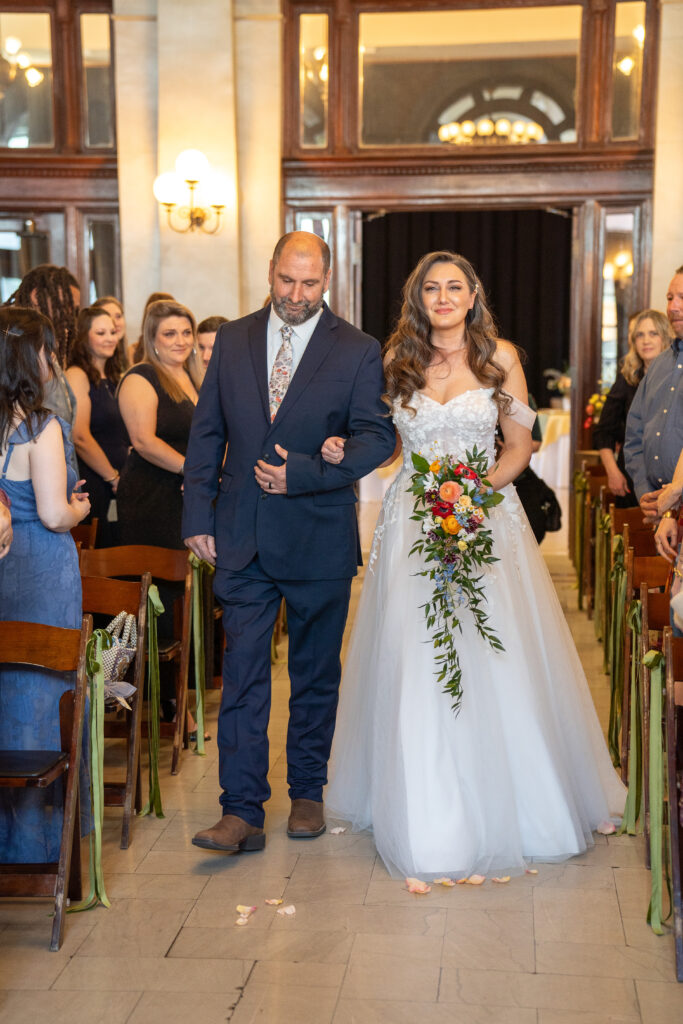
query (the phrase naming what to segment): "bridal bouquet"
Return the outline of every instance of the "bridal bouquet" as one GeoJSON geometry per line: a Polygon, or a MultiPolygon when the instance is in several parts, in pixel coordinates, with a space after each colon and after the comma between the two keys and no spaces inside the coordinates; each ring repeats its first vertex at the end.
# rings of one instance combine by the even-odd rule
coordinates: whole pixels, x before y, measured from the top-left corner
{"type": "Polygon", "coordinates": [[[412,546],[410,553],[421,555],[428,566],[417,574],[431,578],[434,585],[432,600],[423,605],[428,628],[432,631],[438,679],[453,699],[453,709],[457,714],[462,700],[461,669],[455,642],[455,630],[462,632],[460,608],[464,606],[472,613],[478,632],[494,650],[504,650],[503,645],[494,630],[488,626],[481,569],[499,560],[493,555],[493,534],[486,525],[489,509],[499,504],[505,496],[493,490],[485,476],[488,460],[486,452],[475,449],[466,453],[466,463],[445,454],[431,463],[421,455],[412,452],[412,461],[415,468],[408,490],[415,495],[412,519],[422,524],[422,535],[412,546]]]}

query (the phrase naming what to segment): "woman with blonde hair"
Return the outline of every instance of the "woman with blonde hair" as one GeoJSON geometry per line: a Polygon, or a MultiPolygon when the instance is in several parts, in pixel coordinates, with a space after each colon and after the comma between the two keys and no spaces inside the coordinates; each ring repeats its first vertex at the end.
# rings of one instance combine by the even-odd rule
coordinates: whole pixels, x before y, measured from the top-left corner
{"type": "MultiPolygon", "coordinates": [[[[586,851],[600,822],[623,811],[624,789],[613,769],[574,644],[542,557],[512,483],[530,459],[533,412],[529,409],[524,375],[514,345],[497,337],[481,283],[468,260],[454,253],[438,252],[425,255],[406,282],[401,319],[389,342],[386,359],[387,399],[404,453],[403,466],[384,499],[345,664],[326,801],[329,814],[352,822],[355,829],[372,828],[378,851],[392,875],[424,878],[523,874],[528,862],[562,860],[586,851]],[[413,454],[420,455],[431,473],[440,473],[443,459],[469,464],[475,448],[487,458],[489,485],[505,499],[487,512],[494,559],[463,571],[463,553],[484,515],[452,480],[448,495],[431,480],[430,520],[414,519],[413,454]],[[421,541],[435,539],[444,510],[436,498],[459,503],[462,522],[449,523],[442,532],[458,539],[442,547],[440,588],[447,579],[451,613],[460,620],[461,632],[451,625],[452,644],[444,639],[449,618],[440,614],[421,541]],[[456,571],[473,578],[501,646],[493,650],[470,607],[461,603],[456,571]],[[455,649],[461,669],[459,712],[452,711],[453,689],[445,693],[448,663],[442,660],[448,643],[448,658],[455,649]],[[500,458],[494,456],[497,423],[506,442],[500,458]]],[[[343,439],[330,437],[321,448],[325,461],[343,462],[343,439]]]]}
{"type": "Polygon", "coordinates": [[[633,315],[629,323],[629,347],[617,377],[608,394],[598,422],[593,431],[593,444],[599,451],[600,457],[607,474],[609,488],[615,496],[615,506],[624,508],[638,506],[631,479],[626,472],[623,449],[628,412],[638,387],[653,360],[672,343],[673,332],[666,315],[654,309],[645,309],[633,315]]]}
{"type": "Polygon", "coordinates": [[[141,544],[182,549],[181,527],[183,468],[191,424],[202,376],[196,354],[196,321],[190,310],[174,300],[160,300],[149,305],[143,326],[143,360],[128,371],[121,381],[118,394],[119,407],[131,441],[132,449],[121,475],[117,492],[120,538],[122,544],[141,544]]]}

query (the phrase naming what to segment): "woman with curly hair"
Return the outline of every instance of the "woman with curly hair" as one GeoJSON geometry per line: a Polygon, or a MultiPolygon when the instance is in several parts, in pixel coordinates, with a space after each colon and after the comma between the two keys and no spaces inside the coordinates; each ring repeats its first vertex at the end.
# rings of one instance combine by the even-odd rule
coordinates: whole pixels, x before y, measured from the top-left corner
{"type": "MultiPolygon", "coordinates": [[[[76,404],[74,396],[64,374],[75,338],[77,317],[80,300],[80,290],[77,280],[67,268],[49,264],[42,264],[33,268],[25,275],[17,289],[6,302],[4,306],[29,307],[40,312],[50,320],[52,325],[53,349],[47,353],[51,371],[44,388],[44,406],[56,414],[67,425],[69,442],[76,414],[76,404]]],[[[69,448],[72,468],[77,472],[78,468],[74,449],[70,444],[69,448]]]]}
{"type": "Polygon", "coordinates": [[[593,431],[593,446],[599,450],[600,457],[607,474],[609,488],[615,496],[615,506],[624,508],[638,506],[632,482],[626,471],[623,448],[628,413],[636,392],[651,363],[672,343],[673,331],[666,315],[655,309],[646,309],[630,317],[628,337],[628,350],[616,379],[607,396],[598,422],[593,431]]]}
{"type": "Polygon", "coordinates": [[[119,478],[128,454],[129,439],[117,402],[116,391],[123,372],[117,329],[110,315],[103,308],[87,307],[78,316],[76,336],[66,376],[76,398],[77,404],[73,435],[78,458],[80,476],[86,480],[85,487],[90,496],[92,517],[99,519],[97,546],[107,547],[117,543],[116,525],[108,521],[108,513],[111,501],[116,494],[119,478]]]}
{"type": "MultiPolygon", "coordinates": [[[[530,459],[533,415],[528,406],[524,375],[514,345],[497,337],[481,283],[468,260],[450,251],[425,255],[405,283],[401,316],[386,348],[386,399],[404,452],[403,467],[384,498],[345,666],[326,803],[330,814],[352,822],[355,829],[372,828],[378,850],[391,874],[423,878],[522,874],[530,862],[560,860],[585,852],[600,822],[622,813],[625,791],[612,766],[578,656],[542,557],[512,483],[530,459]],[[411,550],[424,535],[422,520],[413,520],[412,453],[420,453],[432,467],[446,456],[467,463],[475,448],[486,453],[490,486],[505,499],[488,512],[494,560],[475,569],[482,604],[503,649],[493,649],[453,584],[450,588],[451,611],[462,623],[452,634],[462,673],[460,711],[454,714],[440,674],[444,621],[435,608],[429,562],[411,550]],[[499,423],[505,444],[499,459],[495,458],[495,431],[499,423]],[[430,606],[435,621],[426,622],[425,605],[430,606]]],[[[343,460],[343,438],[330,438],[323,444],[323,458],[334,463],[343,460]]],[[[448,528],[459,539],[449,550],[452,562],[466,546],[472,525],[448,528]]]]}

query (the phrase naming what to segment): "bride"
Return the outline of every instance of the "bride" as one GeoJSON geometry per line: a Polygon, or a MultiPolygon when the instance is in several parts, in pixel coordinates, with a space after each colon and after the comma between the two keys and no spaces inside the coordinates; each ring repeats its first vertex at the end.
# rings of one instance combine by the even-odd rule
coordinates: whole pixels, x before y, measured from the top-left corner
{"type": "MultiPolygon", "coordinates": [[[[378,851],[392,875],[430,877],[523,873],[528,862],[561,860],[581,853],[593,844],[592,833],[601,822],[621,816],[626,793],[611,764],[583,671],[547,569],[511,482],[527,464],[532,450],[525,378],[513,345],[496,337],[483,289],[469,261],[451,252],[435,252],[423,257],[405,284],[401,318],[388,343],[386,359],[387,398],[404,455],[403,467],[386,494],[375,535],[344,672],[326,803],[329,815],[351,822],[356,830],[372,828],[378,851]],[[420,555],[409,555],[421,525],[411,520],[414,496],[408,493],[414,451],[431,461],[446,454],[462,459],[475,445],[488,451],[490,484],[505,497],[489,514],[497,561],[485,569],[486,612],[505,649],[496,652],[477,633],[471,614],[461,607],[462,632],[455,635],[462,673],[463,699],[457,716],[436,677],[433,646],[422,606],[431,599],[433,583],[421,574],[420,555]],[[498,422],[505,442],[501,456],[495,461],[494,435],[498,422]]],[[[343,438],[329,438],[322,449],[327,462],[343,460],[343,438]]]]}

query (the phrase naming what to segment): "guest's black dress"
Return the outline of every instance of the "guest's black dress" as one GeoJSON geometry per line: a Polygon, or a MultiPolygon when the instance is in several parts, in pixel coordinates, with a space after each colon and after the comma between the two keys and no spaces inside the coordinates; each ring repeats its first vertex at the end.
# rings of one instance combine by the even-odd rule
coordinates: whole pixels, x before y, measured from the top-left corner
{"type": "MultiPolygon", "coordinates": [[[[133,449],[129,454],[122,472],[117,493],[120,543],[124,545],[146,545],[185,550],[181,534],[183,476],[152,464],[133,449]]],[[[156,370],[151,364],[140,363],[127,372],[142,376],[154,387],[158,400],[156,436],[182,455],[186,454],[192,419],[195,407],[189,397],[178,403],[169,396],[160,383],[156,370]]],[[[165,645],[174,639],[173,604],[183,594],[183,584],[155,580],[165,611],[158,621],[159,644],[165,645]]],[[[168,664],[161,664],[161,693],[163,701],[168,701],[174,694],[173,675],[168,664]]],[[[173,716],[174,708],[165,713],[169,719],[173,716]]]]}
{"type": "Polygon", "coordinates": [[[606,398],[598,423],[593,430],[593,444],[596,449],[609,448],[617,453],[616,458],[617,466],[626,478],[629,491],[625,496],[616,496],[614,503],[617,507],[623,508],[634,507],[638,505],[632,480],[626,471],[623,447],[625,437],[627,416],[638,386],[629,384],[620,371],[606,398]]]}
{"type": "MultiPolygon", "coordinates": [[[[90,431],[94,439],[101,447],[115,470],[121,472],[126,461],[130,443],[127,431],[119,410],[116,398],[116,383],[105,378],[97,385],[90,383],[89,396],[91,404],[90,431]]],[[[108,547],[118,543],[117,523],[108,522],[107,515],[110,503],[114,495],[111,485],[79,457],[78,462],[79,478],[85,479],[84,491],[90,495],[91,513],[86,522],[95,517],[99,519],[97,547],[108,547]]]]}
{"type": "MultiPolygon", "coordinates": [[[[182,498],[183,477],[153,464],[132,449],[122,471],[117,494],[120,539],[122,544],[150,545],[178,549],[184,548],[181,536],[182,498]]],[[[158,400],[156,436],[182,455],[186,453],[192,419],[195,407],[189,397],[180,402],[174,401],[162,387],[154,367],[149,364],[138,364],[128,372],[142,376],[154,387],[158,400]]]]}

